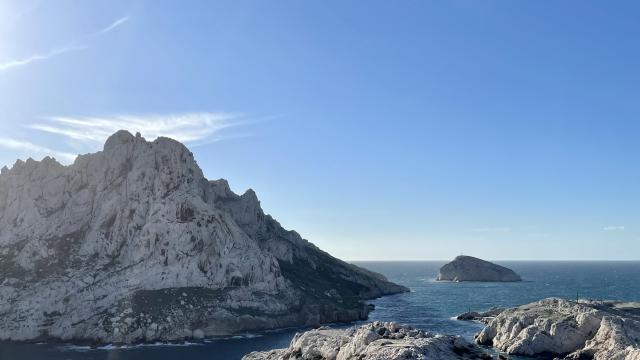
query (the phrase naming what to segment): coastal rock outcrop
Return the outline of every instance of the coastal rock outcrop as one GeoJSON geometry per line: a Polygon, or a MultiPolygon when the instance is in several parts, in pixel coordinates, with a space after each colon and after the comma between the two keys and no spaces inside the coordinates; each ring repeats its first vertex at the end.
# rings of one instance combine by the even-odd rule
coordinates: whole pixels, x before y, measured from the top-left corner
{"type": "Polygon", "coordinates": [[[474,321],[486,324],[490,323],[497,316],[504,311],[504,308],[492,308],[486,311],[481,312],[471,311],[456,316],[456,320],[469,321],[474,321]]]}
{"type": "Polygon", "coordinates": [[[475,340],[478,344],[491,345],[509,354],[529,356],[551,355],[565,359],[576,360],[590,359],[597,360],[640,360],[640,304],[615,302],[582,301],[578,303],[562,299],[550,298],[515,308],[505,310],[490,322],[488,326],[475,336],[475,340]]]}
{"type": "Polygon", "coordinates": [[[438,281],[470,281],[493,282],[512,282],[521,281],[520,276],[510,269],[475,257],[460,255],[450,262],[441,267],[436,279],[438,281]]]}
{"type": "Polygon", "coordinates": [[[100,152],[78,156],[72,165],[64,166],[52,159],[17,161],[11,169],[4,167],[0,173],[0,340],[27,340],[49,338],[66,340],[125,343],[231,334],[244,331],[365,319],[370,309],[363,300],[408,290],[386,280],[383,276],[336,259],[300,237],[296,232],[283,229],[277,221],[263,212],[252,189],[241,195],[234,194],[225,180],[210,181],[205,178],[189,150],[179,142],[166,138],[159,138],[151,142],[120,130],[109,138],[100,152]]]}
{"type": "Polygon", "coordinates": [[[492,359],[489,355],[478,347],[458,336],[436,335],[392,322],[375,322],[366,325],[344,329],[335,329],[323,328],[296,334],[288,348],[261,352],[254,352],[244,356],[242,360],[294,360],[298,359],[331,360],[412,360],[435,359],[443,360],[454,359],[492,359]]]}

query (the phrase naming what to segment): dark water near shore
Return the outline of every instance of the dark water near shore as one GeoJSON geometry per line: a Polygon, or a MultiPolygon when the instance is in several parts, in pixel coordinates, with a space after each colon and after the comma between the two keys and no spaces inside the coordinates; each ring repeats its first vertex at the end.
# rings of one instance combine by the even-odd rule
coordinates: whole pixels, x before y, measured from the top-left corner
{"type": "MultiPolygon", "coordinates": [[[[389,296],[375,300],[376,310],[371,313],[370,320],[397,321],[435,332],[462,335],[469,338],[482,327],[478,324],[453,320],[453,316],[468,310],[482,310],[497,306],[505,307],[518,305],[551,296],[575,299],[577,294],[580,298],[634,300],[640,300],[640,262],[499,262],[518,272],[525,281],[518,283],[438,283],[433,280],[443,262],[358,262],[359,265],[384,274],[391,280],[409,287],[413,292],[389,296]]],[[[106,347],[98,349],[56,344],[18,344],[0,343],[0,360],[38,360],[43,359],[66,360],[94,359],[98,360],[169,359],[179,359],[237,360],[250,351],[286,347],[297,329],[259,334],[248,334],[242,337],[214,340],[201,343],[173,345],[150,345],[119,348],[106,347]]]]}

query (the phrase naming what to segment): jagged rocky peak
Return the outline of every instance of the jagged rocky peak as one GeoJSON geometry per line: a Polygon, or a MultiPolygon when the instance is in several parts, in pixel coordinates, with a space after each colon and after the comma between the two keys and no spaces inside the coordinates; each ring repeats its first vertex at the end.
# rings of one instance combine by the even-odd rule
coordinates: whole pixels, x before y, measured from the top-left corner
{"type": "Polygon", "coordinates": [[[501,282],[510,282],[521,281],[520,276],[510,269],[481,259],[470,256],[461,255],[456,257],[453,261],[440,268],[436,281],[468,281],[501,282]]]}
{"type": "Polygon", "coordinates": [[[177,339],[273,328],[366,318],[369,308],[362,300],[407,290],[379,275],[343,262],[318,249],[294,232],[283,229],[277,221],[264,213],[253,190],[241,195],[234,194],[225,180],[209,181],[204,177],[191,152],[179,142],[166,138],[146,141],[142,136],[119,130],[106,141],[103,151],[78,156],[73,165],[63,166],[50,158],[20,162],[0,173],[0,339],[25,340],[40,338],[76,339],[103,342],[128,342],[177,339]]]}
{"type": "Polygon", "coordinates": [[[109,137],[106,141],[104,145],[104,150],[107,151],[120,147],[122,145],[133,142],[136,138],[129,132],[125,130],[120,130],[115,133],[109,137]]]}

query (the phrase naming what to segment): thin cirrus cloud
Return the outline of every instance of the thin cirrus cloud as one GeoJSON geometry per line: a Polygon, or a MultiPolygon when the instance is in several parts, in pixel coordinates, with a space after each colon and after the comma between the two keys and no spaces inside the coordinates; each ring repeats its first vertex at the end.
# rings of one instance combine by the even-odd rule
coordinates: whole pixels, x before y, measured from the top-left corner
{"type": "MultiPolygon", "coordinates": [[[[194,112],[192,113],[134,115],[128,114],[108,116],[84,117],[66,117],[56,116],[43,118],[42,122],[26,125],[29,129],[56,135],[56,147],[64,145],[73,147],[80,151],[95,151],[100,149],[108,137],[119,130],[127,130],[133,133],[139,132],[148,139],[154,139],[158,137],[169,137],[178,141],[195,146],[232,138],[245,137],[250,135],[240,135],[222,134],[221,131],[230,127],[246,124],[239,120],[237,115],[219,112],[194,112]]],[[[41,156],[50,155],[65,163],[71,162],[75,159],[76,155],[66,151],[62,151],[14,138],[0,138],[0,147],[16,150],[27,156],[41,156]]]]}
{"type": "Polygon", "coordinates": [[[44,118],[44,122],[27,125],[28,128],[62,136],[71,141],[83,143],[90,148],[100,147],[108,137],[118,130],[124,129],[134,132],[140,132],[143,136],[153,139],[163,136],[167,136],[184,143],[197,144],[213,142],[224,138],[218,133],[223,129],[240,124],[236,120],[237,116],[232,114],[209,112],[193,112],[195,113],[131,115],[124,114],[122,115],[91,117],[70,117],[54,116],[44,118]]]}
{"type": "Polygon", "coordinates": [[[81,50],[89,48],[88,42],[92,39],[105,34],[119,27],[128,21],[130,17],[126,16],[116,20],[107,26],[97,31],[83,37],[79,40],[73,41],[63,46],[54,48],[44,53],[36,53],[20,59],[14,59],[0,63],[0,71],[5,71],[14,68],[31,64],[35,62],[49,59],[69,52],[81,50]]]}
{"type": "Polygon", "coordinates": [[[58,151],[52,149],[31,143],[32,142],[17,140],[8,138],[0,137],[0,146],[10,149],[30,154],[32,156],[52,156],[65,162],[70,162],[75,159],[76,155],[71,153],[66,152],[58,151]]]}
{"type": "Polygon", "coordinates": [[[620,231],[625,230],[625,226],[621,226],[617,225],[619,226],[605,226],[603,229],[603,230],[608,231],[620,231]]]}
{"type": "Polygon", "coordinates": [[[22,19],[40,7],[40,1],[37,1],[18,11],[13,14],[8,16],[8,19],[5,20],[4,24],[0,24],[0,28],[4,25],[7,29],[11,27],[16,23],[17,23],[22,19]]]}
{"type": "Polygon", "coordinates": [[[7,70],[16,67],[27,65],[33,62],[48,59],[68,52],[85,49],[88,47],[86,46],[69,44],[67,46],[59,48],[55,48],[43,54],[37,54],[37,53],[25,58],[15,60],[11,60],[0,64],[0,71],[7,70]]]}

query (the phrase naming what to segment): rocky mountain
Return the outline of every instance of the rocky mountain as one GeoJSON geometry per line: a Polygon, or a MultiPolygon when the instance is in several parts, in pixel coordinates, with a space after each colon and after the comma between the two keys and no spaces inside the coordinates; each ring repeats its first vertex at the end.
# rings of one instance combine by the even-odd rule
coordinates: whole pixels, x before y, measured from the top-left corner
{"type": "Polygon", "coordinates": [[[100,152],[79,156],[71,166],[63,166],[53,159],[17,161],[11,169],[4,167],[0,173],[0,340],[21,340],[50,338],[124,343],[230,334],[243,331],[364,319],[370,310],[363,300],[408,290],[386,280],[383,276],[341,261],[320,250],[294,232],[283,229],[277,221],[263,212],[252,189],[241,195],[234,194],[225,180],[208,181],[185,146],[166,137],[149,142],[137,134],[119,131],[109,138],[100,152]]]}
{"type": "Polygon", "coordinates": [[[451,262],[443,266],[440,270],[436,280],[439,281],[474,281],[497,282],[508,282],[521,281],[521,277],[512,270],[507,268],[475,257],[460,255],[451,262]]]}
{"type": "Polygon", "coordinates": [[[640,304],[610,301],[583,301],[579,303],[557,298],[548,298],[536,302],[505,310],[489,322],[488,326],[475,336],[477,344],[492,345],[507,353],[516,355],[557,357],[569,360],[591,359],[596,360],[640,360],[640,304]]]}
{"type": "Polygon", "coordinates": [[[296,334],[288,348],[261,352],[254,352],[245,356],[243,360],[295,360],[299,359],[332,360],[412,360],[437,359],[441,360],[482,359],[492,359],[492,356],[479,347],[470,343],[460,336],[438,335],[426,332],[391,322],[375,322],[373,323],[347,329],[337,329],[323,328],[296,334]]]}

